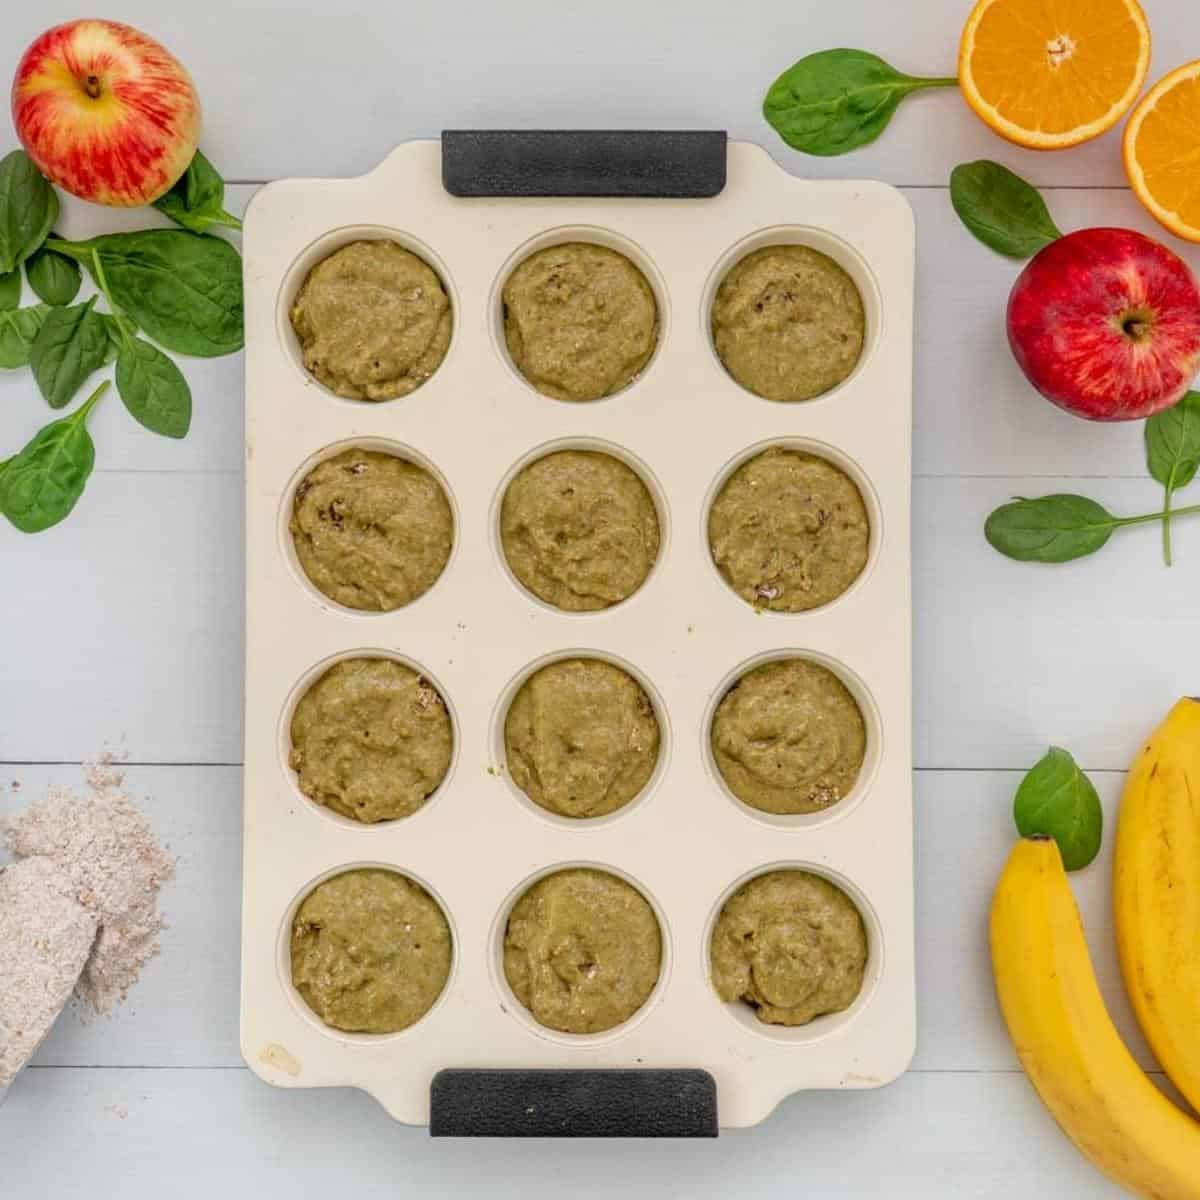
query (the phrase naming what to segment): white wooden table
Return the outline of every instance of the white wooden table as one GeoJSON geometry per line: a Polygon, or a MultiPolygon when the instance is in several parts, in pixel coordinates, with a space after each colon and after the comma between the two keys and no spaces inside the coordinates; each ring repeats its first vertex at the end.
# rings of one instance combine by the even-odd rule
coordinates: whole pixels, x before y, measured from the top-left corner
{"type": "MultiPolygon", "coordinates": [[[[1068,746],[1092,773],[1112,817],[1125,767],[1142,735],[1200,676],[1200,524],[1179,523],[1176,568],[1165,571],[1154,532],[1128,532],[1093,560],[1048,570],[1009,563],[987,548],[980,529],[987,511],[1013,494],[1079,489],[1123,512],[1153,510],[1161,496],[1144,472],[1140,426],[1092,427],[1054,410],[1029,390],[1005,349],[1002,310],[1015,267],[975,244],[952,216],[945,184],[955,162],[994,156],[1042,185],[1061,227],[1118,223],[1163,236],[1125,190],[1115,134],[1068,154],[1033,156],[994,139],[951,92],[909,103],[879,144],[846,159],[810,160],[786,150],[758,116],[762,92],[778,71],[806,52],[835,45],[870,47],[914,74],[951,71],[966,1],[668,0],[437,2],[221,0],[189,5],[120,0],[105,13],[159,35],[192,69],[206,105],[205,149],[232,181],[231,207],[240,210],[258,183],[283,175],[350,175],[370,168],[397,142],[452,126],[713,127],[763,143],[796,173],[877,177],[903,187],[918,217],[914,558],[919,1048],[910,1074],[883,1092],[799,1094],[760,1127],[709,1143],[446,1143],[392,1123],[368,1096],[352,1092],[274,1092],[242,1067],[237,1032],[243,587],[241,359],[187,364],[197,402],[192,434],[179,445],[144,433],[112,398],[92,419],[99,467],[74,517],[38,538],[0,526],[0,808],[13,812],[51,783],[81,784],[79,763],[105,746],[129,753],[129,781],[180,858],[179,879],[163,896],[171,930],[128,1006],[106,1021],[62,1021],[0,1111],[0,1193],[13,1200],[94,1196],[326,1196],[691,1196],[1116,1196],[1059,1134],[1018,1069],[993,1001],[983,925],[989,892],[1013,836],[1008,807],[1018,778],[1051,742],[1068,746]]],[[[1076,883],[1105,992],[1124,1033],[1149,1066],[1118,982],[1108,907],[1108,863],[1103,858],[1076,883]]],[[[1156,43],[1153,76],[1200,53],[1200,14],[1191,0],[1146,0],[1156,43]]],[[[12,453],[47,417],[27,373],[0,377],[0,452],[12,453]]],[[[78,15],[69,0],[44,0],[7,11],[0,75],[44,25],[78,15]]],[[[72,235],[114,228],[124,217],[70,205],[63,224],[72,235]]]]}

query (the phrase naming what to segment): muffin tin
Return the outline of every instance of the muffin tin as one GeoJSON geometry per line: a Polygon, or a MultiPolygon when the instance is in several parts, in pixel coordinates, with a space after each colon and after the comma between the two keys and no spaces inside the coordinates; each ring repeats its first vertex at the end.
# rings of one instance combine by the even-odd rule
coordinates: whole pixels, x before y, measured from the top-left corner
{"type": "Polygon", "coordinates": [[[246,219],[247,646],[242,1045],[247,1064],[271,1084],[305,1087],[353,1085],[371,1092],[398,1121],[429,1124],[431,1082],[444,1069],[698,1068],[714,1077],[722,1126],[754,1125],[796,1089],[880,1087],[906,1069],[915,1045],[910,702],[910,485],[913,216],[898,191],[876,182],[807,181],[784,174],[758,146],[730,143],[725,190],[710,198],[454,197],[443,188],[440,143],[410,142],[360,179],[278,181],[257,193],[246,219]],[[411,1028],[392,1035],[342,1034],[321,1024],[291,986],[287,950],[291,915],[317,881],[356,866],[383,866],[413,877],[443,906],[455,941],[450,980],[434,1008],[411,1028]],[[368,654],[395,658],[426,675],[448,703],[456,741],[448,776],[419,812],[403,820],[364,827],[317,806],[300,793],[287,762],[289,717],[303,690],[335,660],[368,654]],[[757,451],[779,443],[827,456],[859,483],[872,523],[870,558],[857,583],[829,606],[797,614],[756,613],[722,581],[707,550],[707,507],[729,473],[757,451]],[[500,962],[507,910],[537,877],[575,864],[601,868],[634,883],[655,909],[663,932],[663,972],[649,1001],[624,1026],[578,1037],[540,1028],[509,991],[500,962]],[[353,444],[398,453],[433,471],[451,500],[456,540],[445,572],[424,596],[389,614],[340,608],[308,583],[293,553],[287,524],[294,489],[314,463],[353,444]],[[565,446],[606,450],[639,472],[660,510],[661,546],[655,569],[634,596],[603,612],[561,613],[522,590],[502,560],[497,525],[504,485],[530,459],[565,446]],[[419,254],[440,274],[454,305],[454,336],[440,369],[410,396],[376,404],[339,399],[304,372],[287,311],[309,268],[345,242],[389,237],[419,254]],[[533,249],[566,240],[593,240],[626,253],[648,277],[660,304],[659,348],[627,389],[600,401],[567,404],[536,393],[506,358],[499,294],[508,271],[533,249]],[[537,808],[508,781],[503,764],[503,723],[508,699],[535,668],[558,658],[604,657],[632,673],[655,703],[663,738],[659,764],[644,794],[608,817],[573,822],[537,808]],[[746,1005],[722,1005],[708,978],[708,938],[723,901],[751,876],[790,865],[825,875],[852,896],[867,926],[871,950],[863,990],[850,1009],[792,1030],[762,1025],[746,1005]],[[855,372],[833,391],[805,404],[770,403],[745,391],[725,372],[712,347],[707,316],[717,282],[742,254],[775,242],[803,242],[827,253],[848,270],[865,300],[867,344],[855,372]],[[747,668],[798,653],[834,669],[856,697],[868,727],[867,757],[854,792],[824,813],[778,817],[744,807],[723,787],[708,746],[714,705],[747,668]]]}

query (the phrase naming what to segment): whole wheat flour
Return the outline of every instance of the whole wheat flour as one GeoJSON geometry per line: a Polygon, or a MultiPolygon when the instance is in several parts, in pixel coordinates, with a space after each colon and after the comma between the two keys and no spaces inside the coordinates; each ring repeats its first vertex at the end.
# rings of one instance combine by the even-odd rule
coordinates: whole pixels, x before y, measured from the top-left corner
{"type": "Polygon", "coordinates": [[[158,936],[164,924],[157,906],[159,889],[174,874],[174,860],[159,844],[143,815],[123,789],[124,776],[108,758],[87,768],[88,795],[80,797],[68,790],[52,789],[45,799],[2,826],[8,847],[18,859],[40,856],[50,859],[67,882],[69,895],[96,921],[97,934],[74,991],[82,1002],[97,1013],[107,1012],[123,1000],[147,961],[158,952],[158,936]]]}

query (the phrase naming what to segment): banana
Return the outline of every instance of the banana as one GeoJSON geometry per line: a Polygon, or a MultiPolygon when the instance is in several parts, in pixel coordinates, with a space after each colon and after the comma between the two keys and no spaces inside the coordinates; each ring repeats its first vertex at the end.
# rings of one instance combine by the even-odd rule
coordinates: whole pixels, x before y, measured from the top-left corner
{"type": "Polygon", "coordinates": [[[1129,774],[1119,813],[1114,872],[1115,926],[1124,981],[1142,1029],[1162,1068],[1194,1108],[1200,1109],[1200,700],[1181,699],[1142,749],[1129,774]]]}
{"type": "Polygon", "coordinates": [[[1097,986],[1080,919],[1055,841],[1031,837],[1015,845],[992,900],[990,931],[993,966],[1000,1005],[1024,1069],[1061,1128],[1092,1163],[1136,1195],[1164,1200],[1200,1199],[1200,1126],[1173,1105],[1141,1071],[1115,1030],[1097,986]]]}

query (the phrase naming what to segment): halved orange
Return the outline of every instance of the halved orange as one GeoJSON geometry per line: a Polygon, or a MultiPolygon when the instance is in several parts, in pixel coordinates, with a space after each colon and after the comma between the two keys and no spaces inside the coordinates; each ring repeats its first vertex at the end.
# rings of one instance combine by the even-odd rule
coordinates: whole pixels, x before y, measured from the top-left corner
{"type": "Polygon", "coordinates": [[[1110,129],[1132,105],[1145,80],[1150,58],[1150,36],[1146,19],[1136,0],[978,0],[963,30],[959,54],[959,84],[969,105],[995,132],[1014,143],[1034,149],[1057,149],[1079,144],[1110,129]]]}
{"type": "Polygon", "coordinates": [[[1123,157],[1130,184],[1145,207],[1165,227],[1184,239],[1200,242],[1200,59],[1173,70],[1155,85],[1136,106],[1123,134],[1123,157]]]}

